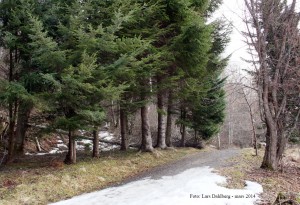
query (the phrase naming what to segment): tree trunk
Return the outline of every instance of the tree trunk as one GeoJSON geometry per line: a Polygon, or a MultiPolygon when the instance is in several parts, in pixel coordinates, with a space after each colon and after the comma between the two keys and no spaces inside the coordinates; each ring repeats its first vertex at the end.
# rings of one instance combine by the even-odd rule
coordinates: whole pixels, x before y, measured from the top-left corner
{"type": "Polygon", "coordinates": [[[172,120],[173,104],[173,93],[170,89],[168,99],[167,118],[166,131],[166,145],[169,147],[173,146],[172,145],[172,140],[171,142],[172,134],[172,120]]]}
{"type": "Polygon", "coordinates": [[[166,144],[166,127],[165,110],[163,93],[162,91],[158,91],[157,97],[157,101],[158,119],[158,126],[157,139],[157,143],[156,147],[163,149],[164,149],[167,147],[166,144]]]}
{"type": "Polygon", "coordinates": [[[220,138],[220,134],[219,132],[217,136],[218,144],[218,148],[220,151],[221,147],[221,142],[220,138]]]}
{"type": "Polygon", "coordinates": [[[96,127],[93,131],[93,152],[92,157],[95,158],[99,158],[100,154],[99,156],[99,134],[97,129],[96,127]]]}
{"type": "Polygon", "coordinates": [[[254,143],[253,143],[255,151],[255,155],[258,156],[258,150],[257,137],[255,133],[254,139],[254,143]]]}
{"type": "Polygon", "coordinates": [[[149,112],[149,107],[150,106],[146,105],[141,108],[141,112],[142,130],[142,142],[141,149],[142,151],[151,152],[153,151],[152,140],[150,127],[149,116],[148,118],[149,112]]]}
{"type": "Polygon", "coordinates": [[[141,123],[142,135],[142,139],[141,150],[144,151],[149,152],[153,152],[152,138],[151,134],[149,116],[149,111],[150,107],[148,103],[148,92],[152,92],[152,88],[151,79],[145,79],[145,80],[141,82],[142,87],[141,88],[141,101],[145,103],[141,108],[141,123]]]}
{"type": "Polygon", "coordinates": [[[185,147],[186,143],[186,127],[183,123],[181,126],[182,126],[181,137],[181,147],[185,147]]]}
{"type": "Polygon", "coordinates": [[[24,154],[24,148],[25,138],[28,126],[27,128],[27,126],[30,114],[32,107],[32,105],[28,103],[23,103],[21,102],[18,108],[18,112],[16,132],[16,136],[15,151],[17,155],[21,155],[24,154]]]}
{"type": "MultiPolygon", "coordinates": [[[[184,122],[181,124],[181,137],[182,135],[181,140],[181,147],[185,147],[186,141],[186,126],[184,122]]],[[[181,119],[183,122],[186,118],[186,113],[185,108],[182,108],[181,111],[181,119]]]]}
{"type": "Polygon", "coordinates": [[[119,126],[119,122],[118,117],[115,116],[114,103],[114,101],[112,101],[111,104],[111,114],[113,123],[115,128],[117,128],[119,126]]]}
{"type": "MultiPolygon", "coordinates": [[[[276,131],[274,127],[272,126],[268,128],[267,127],[266,139],[266,145],[265,152],[261,168],[273,170],[277,170],[278,166],[277,151],[277,140],[276,131]]],[[[266,126],[268,127],[269,125],[266,126]]]]}
{"type": "MultiPolygon", "coordinates": [[[[8,129],[8,153],[6,158],[5,163],[9,163],[13,161],[14,157],[15,139],[15,135],[14,131],[15,125],[15,117],[13,106],[14,108],[14,104],[12,101],[8,103],[9,124],[8,129]]],[[[10,57],[9,62],[10,62],[9,69],[9,82],[13,81],[14,65],[14,52],[11,48],[9,52],[10,53],[10,57]]]]}
{"type": "Polygon", "coordinates": [[[283,122],[279,120],[278,124],[277,122],[278,129],[277,134],[278,138],[277,147],[277,160],[279,163],[282,159],[283,154],[287,143],[288,141],[288,139],[285,133],[283,126],[283,122]]]}
{"type": "Polygon", "coordinates": [[[127,125],[128,127],[126,112],[122,106],[120,108],[120,126],[121,132],[120,130],[121,134],[121,150],[125,151],[128,150],[129,146],[127,132],[127,125]]]}
{"type": "Polygon", "coordinates": [[[73,131],[69,130],[69,135],[68,133],[69,139],[69,143],[68,152],[65,159],[65,164],[72,164],[76,163],[76,147],[75,140],[73,135],[73,131]]]}
{"type": "Polygon", "coordinates": [[[15,135],[14,131],[15,125],[15,120],[13,116],[14,116],[13,112],[13,104],[11,103],[9,103],[9,118],[8,135],[8,150],[7,159],[6,157],[5,163],[11,163],[13,160],[15,156],[15,135]]]}

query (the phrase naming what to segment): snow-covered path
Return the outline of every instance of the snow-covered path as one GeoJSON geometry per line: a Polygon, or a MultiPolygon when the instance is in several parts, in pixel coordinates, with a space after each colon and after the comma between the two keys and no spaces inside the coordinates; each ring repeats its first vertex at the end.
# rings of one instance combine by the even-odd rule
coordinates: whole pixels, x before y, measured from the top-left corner
{"type": "Polygon", "coordinates": [[[131,182],[121,186],[114,187],[91,193],[78,196],[68,200],[55,203],[55,205],[104,205],[185,205],[197,205],[201,204],[210,205],[252,205],[258,198],[258,193],[262,192],[262,188],[259,184],[247,181],[247,186],[242,190],[223,188],[220,184],[225,183],[226,179],[212,172],[214,169],[207,167],[199,167],[197,168],[192,168],[174,176],[165,176],[158,179],[145,178],[137,181],[131,182]]]}

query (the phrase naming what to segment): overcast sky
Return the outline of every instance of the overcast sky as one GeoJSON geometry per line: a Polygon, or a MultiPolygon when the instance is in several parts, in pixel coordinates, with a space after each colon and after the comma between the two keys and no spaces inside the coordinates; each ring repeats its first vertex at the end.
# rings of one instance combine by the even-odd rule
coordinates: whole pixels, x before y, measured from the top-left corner
{"type": "Polygon", "coordinates": [[[242,20],[242,19],[244,15],[244,0],[223,0],[223,4],[220,8],[216,13],[216,17],[223,18],[227,20],[232,23],[233,29],[231,36],[231,41],[226,49],[225,54],[227,55],[232,54],[232,56],[230,60],[230,64],[245,65],[245,61],[244,63],[241,59],[242,56],[244,58],[248,56],[246,49],[247,49],[247,45],[243,42],[244,38],[241,33],[242,30],[244,30],[245,26],[242,20]]]}
{"type": "MultiPolygon", "coordinates": [[[[242,57],[247,59],[251,59],[248,53],[247,52],[247,45],[243,42],[244,38],[241,33],[241,31],[245,31],[245,25],[242,19],[244,16],[245,7],[244,4],[244,0],[223,0],[223,3],[219,10],[217,11],[215,16],[218,17],[224,18],[231,22],[233,27],[233,31],[231,35],[231,41],[226,49],[225,54],[227,55],[232,54],[232,56],[230,60],[229,66],[236,66],[244,68],[247,67],[252,66],[244,62],[241,58],[242,57]]],[[[300,11],[300,1],[298,1],[297,4],[297,11],[300,11]]],[[[289,3],[293,0],[288,0],[289,3]]]]}

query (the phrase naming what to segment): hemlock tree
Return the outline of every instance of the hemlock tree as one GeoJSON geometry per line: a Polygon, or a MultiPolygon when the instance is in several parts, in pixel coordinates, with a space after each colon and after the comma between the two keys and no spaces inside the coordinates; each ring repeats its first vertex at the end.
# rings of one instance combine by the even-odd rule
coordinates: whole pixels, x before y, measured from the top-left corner
{"type": "Polygon", "coordinates": [[[299,60],[300,56],[299,51],[300,43],[299,22],[300,16],[295,10],[296,0],[291,1],[289,6],[287,1],[275,0],[269,0],[263,1],[257,0],[253,1],[245,0],[246,7],[248,11],[248,16],[244,19],[248,29],[245,33],[250,49],[253,51],[253,59],[256,59],[252,63],[255,69],[255,79],[258,87],[259,105],[263,115],[263,119],[266,126],[266,146],[264,158],[261,167],[268,169],[277,170],[283,155],[284,150],[288,139],[295,128],[300,114],[299,103],[300,98],[299,81],[299,60]]]}

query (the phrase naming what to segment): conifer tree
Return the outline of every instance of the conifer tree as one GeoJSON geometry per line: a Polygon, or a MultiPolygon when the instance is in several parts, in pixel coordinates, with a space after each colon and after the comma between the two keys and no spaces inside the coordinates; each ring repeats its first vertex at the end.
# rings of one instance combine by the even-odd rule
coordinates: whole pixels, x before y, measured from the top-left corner
{"type": "Polygon", "coordinates": [[[7,1],[5,0],[0,2],[1,30],[1,46],[9,52],[9,58],[7,74],[7,79],[2,82],[3,88],[1,95],[2,103],[7,107],[9,115],[8,146],[8,150],[7,163],[13,160],[16,154],[21,154],[23,150],[24,141],[27,128],[27,124],[30,113],[34,103],[34,94],[38,86],[33,85],[39,81],[36,77],[36,70],[32,63],[32,55],[29,43],[30,41],[31,27],[29,19],[31,14],[35,13],[35,2],[30,0],[18,1],[7,1]]]}
{"type": "MultiPolygon", "coordinates": [[[[180,9],[174,11],[181,11],[181,15],[176,14],[182,18],[175,23],[180,25],[178,32],[173,41],[172,50],[174,60],[170,67],[171,71],[169,77],[171,79],[177,79],[172,82],[177,84],[177,89],[170,89],[168,103],[167,141],[170,146],[170,139],[172,116],[173,113],[180,113],[177,121],[181,126],[181,132],[182,136],[181,145],[185,146],[187,127],[192,128],[194,123],[192,119],[197,106],[202,101],[206,99],[209,92],[215,89],[212,88],[220,81],[219,76],[226,64],[226,60],[220,57],[228,40],[228,32],[223,32],[216,22],[209,24],[206,23],[207,19],[220,3],[220,1],[191,1],[179,6],[180,9]]],[[[201,118],[206,118],[202,116],[197,116],[194,120],[201,118]]],[[[222,101],[222,94],[219,99],[222,101]]],[[[200,107],[196,109],[200,111],[200,107]]]]}

